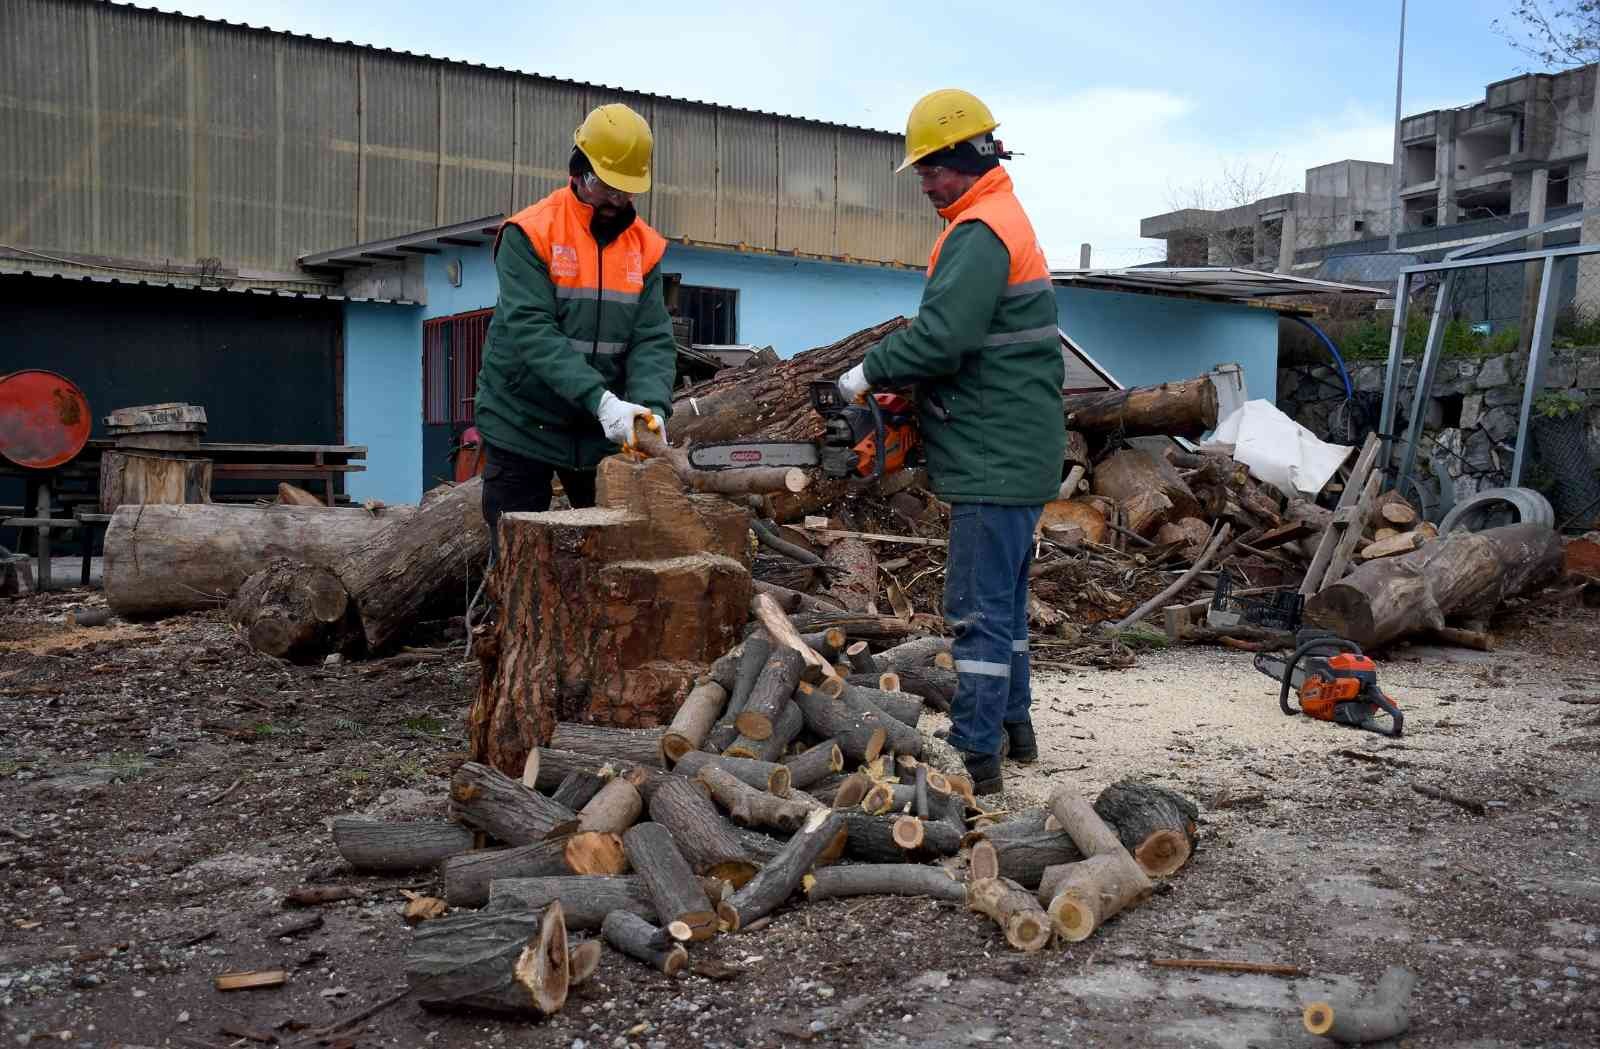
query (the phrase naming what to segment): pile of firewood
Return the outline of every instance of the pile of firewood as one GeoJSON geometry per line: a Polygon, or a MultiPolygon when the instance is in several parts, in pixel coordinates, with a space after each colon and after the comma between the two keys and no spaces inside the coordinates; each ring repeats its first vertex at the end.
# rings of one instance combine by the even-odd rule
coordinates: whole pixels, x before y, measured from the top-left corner
{"type": "Polygon", "coordinates": [[[1175,874],[1193,850],[1198,812],[1192,801],[1162,788],[1127,781],[1108,788],[1091,805],[1070,786],[1058,787],[1046,807],[999,822],[983,814],[955,751],[917,729],[923,710],[947,708],[955,676],[942,638],[885,636],[878,618],[822,611],[785,616],[770,597],[756,597],[760,627],[704,674],[668,727],[631,729],[562,722],[550,743],[529,751],[520,779],[473,761],[458,768],[451,785],[451,823],[387,823],[342,816],[332,826],[343,859],[363,873],[439,868],[444,897],[412,900],[407,917],[420,922],[407,963],[409,985],[420,1004],[548,1015],[562,1008],[568,989],[593,974],[605,944],[666,974],[686,969],[691,947],[719,935],[752,931],[798,894],[809,900],[876,894],[934,897],[992,917],[1010,946],[1036,952],[1054,939],[1077,941],[1151,894],[1152,879],[1175,874]],[[855,639],[837,624],[853,620],[865,636],[855,639]]]}

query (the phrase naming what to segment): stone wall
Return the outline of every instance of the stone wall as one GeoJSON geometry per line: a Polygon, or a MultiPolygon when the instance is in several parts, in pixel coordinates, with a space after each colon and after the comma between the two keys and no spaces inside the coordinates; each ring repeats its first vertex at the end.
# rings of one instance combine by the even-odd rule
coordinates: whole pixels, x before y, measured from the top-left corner
{"type": "MultiPolygon", "coordinates": [[[[1505,484],[1512,460],[1526,362],[1519,354],[1483,358],[1454,357],[1441,360],[1426,408],[1423,459],[1444,461],[1458,499],[1476,491],[1505,484]]],[[[1362,440],[1365,430],[1347,420],[1369,410],[1375,426],[1387,367],[1381,363],[1350,364],[1350,377],[1358,396],[1353,409],[1347,405],[1343,385],[1333,367],[1298,365],[1279,370],[1278,407],[1322,438],[1348,444],[1362,440]]],[[[1585,404],[1590,462],[1600,467],[1600,347],[1555,351],[1546,365],[1546,389],[1567,393],[1585,404]]],[[[1403,361],[1402,406],[1408,416],[1415,389],[1416,360],[1408,358],[1403,361]]]]}

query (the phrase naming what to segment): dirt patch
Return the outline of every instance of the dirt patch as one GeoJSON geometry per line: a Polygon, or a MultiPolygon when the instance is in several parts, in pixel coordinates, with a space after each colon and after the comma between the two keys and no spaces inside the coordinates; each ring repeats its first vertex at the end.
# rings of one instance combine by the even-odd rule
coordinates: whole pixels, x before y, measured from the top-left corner
{"type": "MultiPolygon", "coordinates": [[[[1310,997],[1371,982],[1387,963],[1409,964],[1420,976],[1409,1046],[1593,1046],[1600,1038],[1600,879],[1596,875],[1595,708],[1561,699],[1593,692],[1600,614],[1580,610],[1513,628],[1498,654],[1404,648],[1381,665],[1382,681],[1408,713],[1408,737],[1397,742],[1278,713],[1275,687],[1240,653],[1209,647],[1143,652],[1130,670],[1038,673],[1035,704],[1044,757],[1035,767],[1008,766],[1008,809],[1037,804],[1056,782],[1093,792],[1124,775],[1156,780],[1196,796],[1203,808],[1196,858],[1152,900],[1082,943],[1023,957],[1008,950],[989,921],[934,901],[867,898],[788,907],[760,932],[720,938],[692,953],[700,974],[671,980],[608,952],[595,981],[575,993],[563,1014],[541,1024],[426,1013],[401,999],[354,1028],[357,1046],[754,1047],[801,1044],[956,1046],[992,1045],[1311,1046],[1297,1012],[1310,997]],[[1301,965],[1307,979],[1203,974],[1152,968],[1159,957],[1239,958],[1301,965]],[[1487,805],[1486,817],[1416,793],[1416,785],[1443,787],[1487,805]]],[[[395,994],[410,932],[401,920],[402,890],[437,891],[433,878],[361,880],[340,869],[326,821],[346,811],[435,816],[464,748],[462,721],[477,669],[452,657],[387,668],[285,666],[246,651],[220,616],[209,613],[137,628],[88,628],[77,646],[17,644],[0,666],[0,1038],[90,1047],[234,1045],[243,1029],[289,1045],[305,1030],[364,1010],[395,994]],[[323,907],[287,935],[283,893],[305,882],[361,885],[362,898],[323,907]],[[289,982],[273,990],[218,994],[211,983],[223,971],[284,968],[289,982]]],[[[51,594],[0,607],[0,639],[58,638],[70,595],[51,594]]]]}

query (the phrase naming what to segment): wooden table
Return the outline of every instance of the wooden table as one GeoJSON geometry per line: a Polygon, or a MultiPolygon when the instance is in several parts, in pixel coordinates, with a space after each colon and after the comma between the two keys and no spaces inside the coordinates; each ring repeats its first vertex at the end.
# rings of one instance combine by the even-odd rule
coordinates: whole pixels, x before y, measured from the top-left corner
{"type": "Polygon", "coordinates": [[[326,503],[331,506],[336,501],[335,482],[339,475],[365,471],[365,465],[350,460],[365,459],[368,447],[361,445],[302,444],[203,443],[185,455],[213,460],[213,480],[321,481],[326,503]]]}

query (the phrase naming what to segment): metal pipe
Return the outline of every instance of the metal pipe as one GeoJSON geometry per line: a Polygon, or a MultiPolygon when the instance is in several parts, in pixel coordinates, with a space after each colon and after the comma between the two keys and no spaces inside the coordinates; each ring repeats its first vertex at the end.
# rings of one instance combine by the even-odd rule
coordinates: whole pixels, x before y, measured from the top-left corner
{"type": "Polygon", "coordinates": [[[1393,157],[1394,169],[1392,182],[1388,250],[1392,252],[1397,250],[1400,224],[1400,194],[1404,170],[1401,128],[1402,124],[1402,97],[1404,50],[1407,0],[1401,0],[1395,98],[1394,141],[1393,157]]]}
{"type": "MultiPolygon", "coordinates": [[[[1496,265],[1500,265],[1574,256],[1580,256],[1600,253],[1600,242],[1565,245],[1480,258],[1467,258],[1422,264],[1401,268],[1401,274],[1408,275],[1496,265]]],[[[1527,231],[1522,231],[1521,235],[1525,235],[1527,231]]]]}
{"type": "Polygon", "coordinates": [[[1345,387],[1347,401],[1353,396],[1353,387],[1344,360],[1333,342],[1321,329],[1306,318],[1296,315],[1293,319],[1311,331],[1322,343],[1332,358],[1345,387]]]}

